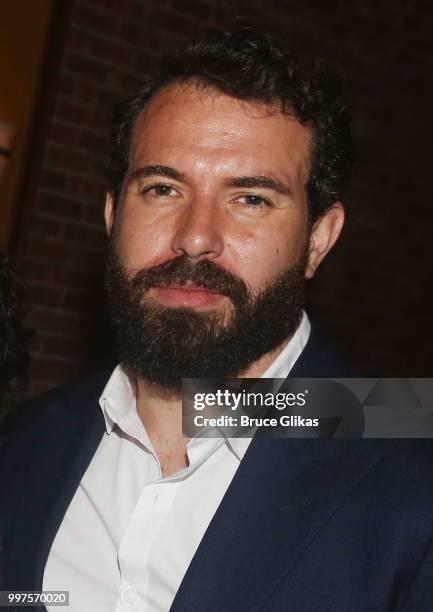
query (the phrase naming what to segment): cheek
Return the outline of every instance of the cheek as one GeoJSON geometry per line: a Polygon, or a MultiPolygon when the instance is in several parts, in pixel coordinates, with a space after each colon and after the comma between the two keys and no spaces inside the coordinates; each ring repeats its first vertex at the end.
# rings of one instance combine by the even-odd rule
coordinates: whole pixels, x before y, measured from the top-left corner
{"type": "Polygon", "coordinates": [[[229,257],[232,271],[242,278],[253,289],[261,289],[268,283],[270,279],[275,278],[278,274],[294,265],[300,256],[304,245],[301,228],[296,232],[277,232],[274,227],[271,231],[249,231],[240,236],[232,235],[226,244],[226,252],[229,257]],[[292,235],[292,239],[287,238],[292,235]]]}
{"type": "Polygon", "coordinates": [[[149,267],[160,264],[170,259],[170,243],[172,231],[170,223],[158,221],[158,222],[147,219],[141,215],[130,213],[125,210],[116,227],[116,241],[120,256],[125,266],[129,269],[137,269],[149,267]]]}

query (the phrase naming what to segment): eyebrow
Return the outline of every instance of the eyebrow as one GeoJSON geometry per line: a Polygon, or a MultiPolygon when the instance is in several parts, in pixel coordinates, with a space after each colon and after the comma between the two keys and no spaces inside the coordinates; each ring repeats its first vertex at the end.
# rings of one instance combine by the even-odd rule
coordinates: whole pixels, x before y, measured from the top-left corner
{"type": "Polygon", "coordinates": [[[269,177],[261,175],[253,175],[251,176],[235,177],[227,180],[226,183],[228,186],[245,188],[263,188],[272,190],[282,195],[292,196],[292,191],[289,186],[284,184],[269,177]]]}
{"type": "MultiPolygon", "coordinates": [[[[225,184],[230,187],[247,188],[260,188],[269,189],[286,196],[292,196],[292,191],[289,186],[264,175],[251,175],[249,176],[233,177],[226,180],[225,184]]],[[[176,180],[185,181],[185,175],[172,167],[156,164],[152,164],[138,168],[132,172],[128,180],[128,184],[134,183],[143,178],[156,175],[168,177],[176,180]]]]}
{"type": "Polygon", "coordinates": [[[177,180],[181,181],[185,179],[185,176],[174,168],[157,164],[148,165],[135,169],[131,174],[128,179],[128,184],[134,183],[143,178],[156,175],[168,177],[177,180]]]}

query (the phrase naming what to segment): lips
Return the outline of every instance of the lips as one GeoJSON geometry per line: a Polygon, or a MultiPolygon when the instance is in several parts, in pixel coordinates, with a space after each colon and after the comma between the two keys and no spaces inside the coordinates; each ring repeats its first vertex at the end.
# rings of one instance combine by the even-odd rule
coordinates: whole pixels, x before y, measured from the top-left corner
{"type": "Polygon", "coordinates": [[[171,284],[167,286],[159,287],[165,289],[172,289],[190,292],[196,291],[197,292],[201,292],[212,293],[217,294],[218,292],[198,285],[192,282],[188,282],[183,284],[171,284]]]}
{"type": "Polygon", "coordinates": [[[159,301],[170,306],[197,308],[205,308],[213,305],[220,301],[223,297],[220,293],[198,286],[193,283],[187,283],[187,284],[156,287],[152,290],[154,297],[159,301]]]}

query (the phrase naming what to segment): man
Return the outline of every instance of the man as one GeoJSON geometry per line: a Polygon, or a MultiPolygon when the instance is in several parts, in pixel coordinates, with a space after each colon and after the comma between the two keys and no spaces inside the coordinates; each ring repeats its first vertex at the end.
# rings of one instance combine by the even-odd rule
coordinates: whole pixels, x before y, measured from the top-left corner
{"type": "Polygon", "coordinates": [[[338,238],[345,216],[340,197],[350,164],[350,141],[347,112],[334,82],[320,64],[301,65],[271,38],[249,28],[201,34],[181,50],[162,58],[136,94],[115,113],[105,218],[109,240],[107,292],[121,363],[115,370],[36,399],[22,415],[2,454],[0,473],[2,485],[1,520],[4,571],[3,590],[69,590],[72,611],[303,611],[431,610],[433,606],[433,515],[432,444],[428,441],[306,440],[182,438],[180,389],[182,377],[230,377],[345,376],[350,372],[319,336],[302,309],[304,278],[311,278],[338,238]]]}

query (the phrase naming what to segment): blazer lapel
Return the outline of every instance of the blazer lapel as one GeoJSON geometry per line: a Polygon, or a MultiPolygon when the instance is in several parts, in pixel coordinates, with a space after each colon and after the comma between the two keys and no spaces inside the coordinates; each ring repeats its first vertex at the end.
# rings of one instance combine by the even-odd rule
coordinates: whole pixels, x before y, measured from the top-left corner
{"type": "Polygon", "coordinates": [[[21,496],[14,510],[13,539],[10,543],[7,566],[5,570],[5,584],[14,589],[37,590],[42,589],[43,573],[51,545],[69,504],[96,449],[104,430],[104,421],[96,400],[92,394],[92,399],[80,397],[71,397],[68,405],[60,408],[54,403],[40,419],[36,433],[32,438],[33,449],[25,453],[23,463],[31,463],[31,470],[27,470],[25,465],[20,466],[22,477],[20,485],[21,496]],[[78,410],[74,410],[73,403],[77,403],[78,410]],[[34,474],[38,475],[35,481],[34,474]]]}
{"type": "MultiPolygon", "coordinates": [[[[260,610],[283,578],[287,576],[320,531],[356,485],[382,457],[374,441],[356,440],[296,439],[277,439],[255,438],[251,443],[230,485],[199,546],[182,582],[171,608],[171,612],[190,612],[198,607],[209,612],[236,612],[240,610],[260,610]]],[[[337,354],[330,350],[314,327],[307,345],[289,376],[306,377],[341,377],[353,375],[337,354]]]]}
{"type": "Polygon", "coordinates": [[[254,439],[251,444],[230,486],[206,532],[184,578],[171,608],[171,612],[188,612],[198,607],[209,612],[232,612],[261,609],[279,583],[291,570],[322,528],[353,488],[380,459],[381,454],[355,440],[254,439]]]}

